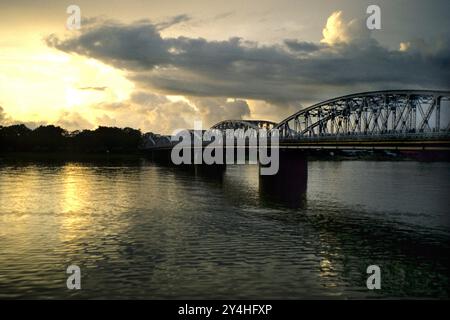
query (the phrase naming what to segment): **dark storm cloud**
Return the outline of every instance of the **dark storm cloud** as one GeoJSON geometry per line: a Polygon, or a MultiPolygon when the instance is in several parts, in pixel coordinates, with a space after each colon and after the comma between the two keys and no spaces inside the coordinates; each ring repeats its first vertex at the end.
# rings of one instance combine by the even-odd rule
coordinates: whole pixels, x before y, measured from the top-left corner
{"type": "Polygon", "coordinates": [[[67,39],[61,39],[53,35],[47,38],[47,44],[66,52],[78,54],[98,59],[115,67],[128,71],[129,77],[141,87],[156,90],[162,93],[211,97],[235,97],[280,102],[315,99],[318,97],[329,96],[336,92],[350,92],[361,89],[412,88],[430,88],[443,89],[448,88],[450,77],[450,44],[448,38],[442,38],[435,43],[428,43],[424,45],[410,43],[406,51],[392,50],[383,47],[375,40],[368,36],[344,43],[328,45],[286,40],[283,45],[266,46],[236,38],[223,41],[211,41],[200,38],[162,38],[158,30],[158,26],[146,21],[141,21],[131,24],[123,24],[115,22],[107,22],[90,26],[81,30],[81,34],[67,39]],[[298,54],[301,51],[309,54],[298,54]]]}
{"type": "Polygon", "coordinates": [[[293,51],[304,52],[312,52],[317,51],[321,49],[321,46],[314,43],[310,42],[299,41],[294,39],[288,39],[284,41],[285,45],[291,50],[293,51]]]}
{"type": "Polygon", "coordinates": [[[127,69],[133,69],[152,68],[158,65],[166,65],[169,61],[168,47],[165,41],[161,37],[155,26],[146,21],[141,21],[128,25],[119,24],[111,21],[105,21],[103,23],[92,25],[82,29],[82,33],[77,37],[61,41],[54,35],[50,35],[46,40],[47,44],[67,52],[74,53],[98,59],[115,67],[127,69]]]}

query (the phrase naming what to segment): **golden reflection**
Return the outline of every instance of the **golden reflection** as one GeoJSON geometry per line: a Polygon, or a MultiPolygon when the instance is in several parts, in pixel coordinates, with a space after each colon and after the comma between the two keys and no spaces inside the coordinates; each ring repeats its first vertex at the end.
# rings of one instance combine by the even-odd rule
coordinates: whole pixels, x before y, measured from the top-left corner
{"type": "Polygon", "coordinates": [[[336,274],[332,271],[334,270],[333,267],[332,262],[326,258],[323,258],[320,263],[320,273],[321,277],[335,276],[334,275],[336,274]]]}
{"type": "Polygon", "coordinates": [[[343,266],[335,265],[339,262],[339,258],[342,254],[341,249],[336,238],[333,234],[326,232],[322,231],[319,237],[321,246],[320,256],[321,258],[319,266],[319,276],[322,281],[322,285],[327,288],[338,288],[339,275],[338,270],[342,269],[343,266]]]}
{"type": "Polygon", "coordinates": [[[61,201],[61,214],[60,237],[62,241],[67,241],[79,238],[85,236],[89,230],[89,226],[92,222],[91,217],[85,205],[89,199],[92,190],[92,185],[87,175],[83,174],[84,169],[82,167],[71,164],[66,166],[61,174],[63,177],[61,201]]]}
{"type": "Polygon", "coordinates": [[[62,179],[59,184],[61,187],[60,203],[56,205],[60,217],[59,234],[61,241],[68,241],[86,238],[94,239],[98,236],[99,230],[98,228],[102,227],[101,233],[107,235],[113,235],[123,233],[128,227],[128,221],[127,217],[121,217],[120,224],[114,223],[115,217],[122,214],[122,209],[126,208],[125,204],[130,198],[130,191],[119,182],[122,178],[120,173],[118,173],[114,170],[100,174],[94,173],[92,167],[87,167],[74,164],[68,164],[63,169],[60,175],[62,179]],[[97,191],[106,189],[110,190],[108,194],[97,191]],[[106,215],[102,214],[98,214],[98,210],[102,210],[106,215]]]}
{"type": "Polygon", "coordinates": [[[78,166],[72,165],[67,165],[64,169],[62,173],[64,177],[63,186],[63,194],[62,201],[63,213],[72,212],[76,212],[80,211],[83,207],[83,200],[81,195],[86,195],[90,185],[86,181],[86,176],[82,176],[82,168],[78,166]]]}
{"type": "Polygon", "coordinates": [[[324,257],[320,262],[320,270],[319,274],[321,279],[325,281],[323,281],[323,286],[329,288],[339,287],[338,286],[336,282],[337,278],[337,274],[333,265],[332,261],[324,257]]]}

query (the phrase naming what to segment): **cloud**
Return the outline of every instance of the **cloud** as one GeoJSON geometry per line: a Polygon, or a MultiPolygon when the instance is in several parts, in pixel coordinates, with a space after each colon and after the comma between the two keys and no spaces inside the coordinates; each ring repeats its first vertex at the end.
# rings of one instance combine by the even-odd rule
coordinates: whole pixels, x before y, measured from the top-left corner
{"type": "Polygon", "coordinates": [[[129,103],[126,101],[120,101],[118,102],[102,102],[97,104],[91,105],[91,108],[100,110],[109,111],[113,111],[118,110],[125,109],[129,107],[129,103]]]}
{"type": "Polygon", "coordinates": [[[218,14],[213,17],[213,20],[216,21],[221,19],[225,19],[236,14],[236,12],[234,11],[228,11],[226,12],[225,12],[218,14]]]}
{"type": "Polygon", "coordinates": [[[167,20],[156,24],[156,29],[159,31],[172,27],[174,25],[185,22],[190,21],[191,19],[188,15],[184,14],[182,14],[173,17],[167,20]]]}
{"type": "Polygon", "coordinates": [[[157,133],[171,134],[174,129],[188,128],[192,127],[195,120],[200,120],[201,117],[196,109],[186,101],[172,101],[163,95],[159,95],[144,91],[137,91],[132,93],[129,99],[120,102],[106,103],[101,103],[90,107],[102,113],[95,118],[98,125],[110,126],[131,127],[138,128],[144,131],[151,131],[157,133]]]}
{"type": "Polygon", "coordinates": [[[113,103],[102,103],[92,106],[93,109],[103,112],[103,114],[97,117],[96,122],[100,125],[129,126],[137,127],[145,131],[152,131],[158,133],[170,134],[176,129],[193,128],[194,121],[202,121],[204,128],[209,128],[214,124],[225,119],[241,119],[250,118],[251,113],[248,105],[245,100],[236,99],[195,97],[187,97],[181,100],[172,100],[163,95],[154,94],[148,91],[141,90],[132,93],[129,99],[124,101],[113,103]]]}
{"type": "Polygon", "coordinates": [[[118,127],[117,120],[112,117],[108,116],[107,114],[103,114],[103,115],[96,117],[96,123],[100,124],[99,125],[99,126],[118,127]]]}
{"type": "Polygon", "coordinates": [[[254,119],[267,120],[277,122],[288,117],[303,107],[297,103],[284,103],[283,105],[270,103],[265,101],[250,101],[249,105],[250,109],[251,118],[254,119]]]}
{"type": "Polygon", "coordinates": [[[364,41],[370,39],[370,33],[369,29],[365,26],[365,22],[360,19],[354,19],[347,23],[343,18],[343,11],[336,11],[331,14],[328,18],[326,24],[322,32],[323,36],[322,42],[331,45],[346,43],[357,42],[364,41]]]}
{"type": "Polygon", "coordinates": [[[9,121],[9,118],[4,110],[2,106],[0,106],[0,125],[8,125],[9,121]]]}
{"type": "Polygon", "coordinates": [[[0,106],[0,127],[4,126],[8,126],[14,124],[14,120],[5,112],[2,106],[0,106]]]}
{"type": "Polygon", "coordinates": [[[38,127],[42,125],[46,125],[47,123],[43,121],[22,121],[15,119],[9,115],[5,112],[2,106],[0,106],[0,126],[8,126],[20,124],[23,124],[29,128],[33,129],[38,127]]]}
{"type": "Polygon", "coordinates": [[[108,87],[102,86],[100,87],[81,87],[77,89],[82,90],[89,90],[100,91],[104,91],[108,89],[108,87]]]}
{"type": "Polygon", "coordinates": [[[55,123],[55,125],[59,126],[69,131],[72,131],[82,129],[90,129],[94,128],[94,125],[87,120],[78,113],[76,112],[63,111],[60,116],[58,120],[55,123]]]}
{"type": "MultiPolygon", "coordinates": [[[[448,89],[450,74],[450,40],[448,36],[432,39],[404,39],[397,50],[384,47],[374,39],[362,20],[346,20],[343,12],[335,12],[325,21],[322,42],[308,42],[293,38],[281,40],[279,44],[265,45],[237,37],[219,41],[188,37],[168,37],[161,31],[174,24],[187,22],[189,17],[181,15],[158,23],[143,20],[132,23],[122,23],[110,20],[93,19],[78,32],[70,33],[68,39],[54,35],[47,38],[48,45],[63,51],[97,59],[122,70],[127,77],[134,82],[136,91],[128,99],[121,101],[112,101],[117,95],[111,92],[107,101],[90,106],[91,114],[63,112],[55,123],[70,130],[93,127],[97,125],[129,126],[162,133],[171,133],[174,128],[191,128],[194,120],[202,120],[206,128],[225,119],[238,119],[257,118],[278,121],[301,108],[319,100],[357,91],[396,88],[448,89]]],[[[0,125],[20,123],[0,108],[0,125]]],[[[111,87],[85,86],[79,90],[111,91],[111,87]]],[[[35,127],[46,122],[25,122],[28,126],[35,127]]],[[[44,115],[36,114],[27,117],[34,120],[44,115]]]]}
{"type": "Polygon", "coordinates": [[[321,49],[321,46],[314,43],[310,42],[299,41],[295,39],[286,39],[288,40],[284,40],[285,45],[292,51],[297,52],[303,52],[308,53],[317,51],[321,49]]]}
{"type": "Polygon", "coordinates": [[[427,41],[423,39],[413,39],[409,41],[401,42],[398,50],[407,54],[413,54],[421,56],[426,59],[430,57],[437,58],[442,61],[448,62],[450,59],[444,59],[450,56],[450,38],[442,37],[433,42],[427,41]]]}
{"type": "MultiPolygon", "coordinates": [[[[220,106],[233,107],[222,99],[229,98],[261,100],[282,107],[293,103],[315,101],[357,91],[402,88],[448,89],[450,74],[450,45],[447,38],[436,39],[436,44],[430,44],[433,50],[426,50],[417,44],[402,45],[402,50],[392,50],[384,47],[374,40],[361,20],[345,21],[341,11],[330,14],[323,32],[324,40],[316,44],[293,39],[285,40],[282,44],[264,45],[235,38],[223,41],[215,41],[199,38],[177,37],[162,37],[158,26],[146,20],[128,24],[111,21],[94,23],[82,29],[79,34],[64,39],[54,35],[47,37],[47,45],[69,53],[74,53],[96,59],[125,71],[127,76],[142,92],[186,96],[193,100],[210,97],[221,99],[220,106]]],[[[171,110],[175,103],[159,101],[159,105],[164,105],[171,110]]],[[[220,114],[223,110],[212,100],[208,100],[220,114]]],[[[185,102],[177,104],[183,110],[191,111],[185,102]]],[[[245,110],[242,105],[239,110],[245,110]]]]}
{"type": "Polygon", "coordinates": [[[51,35],[46,38],[47,45],[51,46],[70,53],[75,53],[100,60],[118,68],[127,69],[152,68],[159,65],[164,65],[168,63],[168,46],[161,37],[157,29],[157,25],[153,25],[148,20],[143,20],[127,25],[111,21],[106,21],[100,20],[82,28],[81,35],[61,41],[56,35],[51,35]]]}
{"type": "Polygon", "coordinates": [[[223,98],[209,98],[189,97],[189,101],[194,104],[202,121],[203,121],[204,126],[210,127],[215,124],[221,121],[228,119],[243,119],[250,118],[250,109],[247,102],[245,100],[235,99],[230,100],[223,98]]]}

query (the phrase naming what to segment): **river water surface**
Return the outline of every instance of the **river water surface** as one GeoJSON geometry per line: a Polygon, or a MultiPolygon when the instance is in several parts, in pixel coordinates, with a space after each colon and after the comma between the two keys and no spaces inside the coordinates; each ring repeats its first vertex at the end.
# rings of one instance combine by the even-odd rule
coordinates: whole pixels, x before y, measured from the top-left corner
{"type": "Polygon", "coordinates": [[[401,298],[410,297],[449,298],[450,253],[450,163],[344,161],[340,162],[312,161],[308,164],[309,175],[305,199],[299,208],[272,202],[259,192],[258,166],[229,166],[222,177],[207,177],[141,160],[129,161],[79,162],[0,162],[0,298],[132,298],[155,299],[188,298],[283,298],[290,299],[313,298],[401,298]],[[81,290],[75,291],[66,289],[66,268],[72,264],[80,266],[82,275],[81,290]],[[366,288],[366,267],[377,264],[381,269],[381,290],[371,291],[366,288]]]}

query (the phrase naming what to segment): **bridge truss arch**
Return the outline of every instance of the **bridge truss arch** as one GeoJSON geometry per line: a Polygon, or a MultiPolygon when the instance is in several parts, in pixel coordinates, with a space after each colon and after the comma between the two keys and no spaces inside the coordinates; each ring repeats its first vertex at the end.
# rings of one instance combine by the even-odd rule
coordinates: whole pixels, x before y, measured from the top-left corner
{"type": "Polygon", "coordinates": [[[220,122],[216,124],[210,128],[211,131],[218,130],[224,135],[228,138],[232,137],[237,138],[256,138],[260,135],[260,130],[265,130],[265,133],[268,135],[272,129],[276,126],[275,122],[264,120],[226,120],[220,122]]]}
{"type": "Polygon", "coordinates": [[[299,111],[277,124],[273,128],[279,130],[280,139],[293,139],[350,136],[375,136],[386,135],[393,136],[416,135],[450,135],[450,91],[400,90],[392,90],[390,91],[381,91],[358,93],[335,98],[318,103],[299,111]]]}
{"type": "Polygon", "coordinates": [[[276,126],[276,123],[274,122],[263,120],[226,120],[218,123],[212,126],[211,129],[217,129],[222,130],[231,129],[235,130],[240,129],[248,130],[246,129],[256,129],[254,130],[264,129],[268,130],[268,131],[272,129],[276,126]]]}

